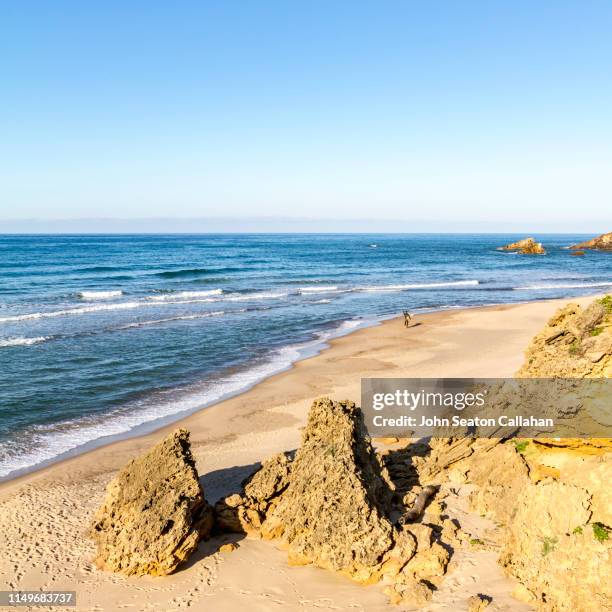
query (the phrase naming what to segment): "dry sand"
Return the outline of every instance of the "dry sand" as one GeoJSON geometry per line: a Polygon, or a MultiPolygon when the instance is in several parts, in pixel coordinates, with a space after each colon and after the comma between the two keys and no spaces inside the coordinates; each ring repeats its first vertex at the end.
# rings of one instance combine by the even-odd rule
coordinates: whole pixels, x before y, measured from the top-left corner
{"type": "MultiPolygon", "coordinates": [[[[118,442],[0,485],[0,590],[77,590],[78,610],[178,610],[188,607],[216,611],[321,610],[406,610],[410,608],[388,605],[379,586],[362,587],[341,576],[312,567],[288,567],[285,554],[274,543],[228,536],[202,543],[197,554],[174,575],[161,578],[128,578],[99,571],[92,565],[93,548],[85,533],[93,513],[101,502],[106,484],[127,460],[159,440],[176,424],[148,435],[118,442]],[[239,548],[231,553],[216,552],[221,543],[238,540],[239,548]]],[[[234,490],[258,462],[279,451],[296,448],[309,404],[317,395],[359,401],[361,377],[511,377],[521,364],[525,347],[551,314],[568,299],[534,303],[442,312],[415,317],[414,326],[405,330],[402,320],[395,319],[330,342],[331,347],[319,355],[297,363],[293,369],[263,381],[248,392],[196,413],[179,423],[192,431],[193,450],[207,499],[212,502],[234,490]]],[[[491,595],[494,600],[488,610],[531,610],[511,596],[515,584],[496,563],[496,551],[475,549],[457,551],[445,581],[425,610],[467,610],[467,599],[476,592],[491,595]]],[[[493,525],[467,511],[465,492],[459,487],[447,501],[465,530],[482,539],[493,525]]],[[[594,298],[572,300],[584,304],[594,298]]]]}

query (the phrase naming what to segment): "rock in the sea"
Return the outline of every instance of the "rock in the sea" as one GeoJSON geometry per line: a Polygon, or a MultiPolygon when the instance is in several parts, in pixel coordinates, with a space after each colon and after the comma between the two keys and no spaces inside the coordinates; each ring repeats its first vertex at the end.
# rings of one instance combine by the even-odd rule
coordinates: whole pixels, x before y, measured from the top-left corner
{"type": "Polygon", "coordinates": [[[587,241],[573,245],[569,249],[576,250],[586,249],[599,250],[612,250],[612,232],[609,232],[587,241]]]}
{"type": "Polygon", "coordinates": [[[581,250],[576,250],[569,255],[574,256],[585,256],[585,251],[581,250]]]}
{"type": "Polygon", "coordinates": [[[509,251],[515,251],[521,254],[545,254],[546,252],[541,243],[538,243],[531,237],[526,238],[499,248],[498,250],[509,251]]]}
{"type": "Polygon", "coordinates": [[[191,452],[188,431],[181,429],[174,432],[144,454],[130,461],[108,486],[105,500],[96,515],[90,534],[97,547],[96,563],[100,568],[129,575],[164,575],[172,573],[197,547],[201,538],[208,536],[213,524],[212,509],[205,500],[191,452]]]}

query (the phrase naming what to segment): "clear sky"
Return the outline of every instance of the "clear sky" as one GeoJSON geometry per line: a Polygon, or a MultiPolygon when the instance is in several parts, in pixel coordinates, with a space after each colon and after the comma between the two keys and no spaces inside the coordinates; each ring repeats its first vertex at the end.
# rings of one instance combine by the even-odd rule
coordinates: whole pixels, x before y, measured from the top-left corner
{"type": "Polygon", "coordinates": [[[0,219],[28,218],[266,216],[335,218],[432,219],[448,230],[456,220],[490,223],[490,230],[504,231],[504,222],[521,218],[539,224],[593,222],[593,230],[612,231],[612,105],[612,4],[608,1],[352,1],[129,1],[25,1],[0,3],[0,219]]]}

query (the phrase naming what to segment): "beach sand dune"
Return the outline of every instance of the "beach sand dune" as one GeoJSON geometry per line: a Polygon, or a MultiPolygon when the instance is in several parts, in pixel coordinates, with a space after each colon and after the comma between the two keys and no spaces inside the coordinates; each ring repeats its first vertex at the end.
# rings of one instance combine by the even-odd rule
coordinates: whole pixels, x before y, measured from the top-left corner
{"type": "MultiPolygon", "coordinates": [[[[93,565],[94,548],[86,533],[94,513],[102,501],[105,487],[121,466],[174,429],[176,424],[151,434],[118,442],[0,485],[0,590],[77,590],[77,610],[181,610],[188,606],[215,611],[236,610],[386,610],[399,609],[388,604],[380,586],[362,587],[341,576],[313,567],[288,567],[286,554],[273,543],[227,535],[202,543],[196,553],[173,576],[130,578],[97,570],[93,565]],[[220,545],[236,541],[239,547],[232,552],[218,552],[220,545]]],[[[296,448],[311,400],[319,396],[359,401],[361,377],[510,377],[521,367],[525,348],[547,320],[567,299],[526,304],[449,311],[418,316],[419,325],[406,329],[401,318],[331,341],[329,350],[296,364],[290,371],[269,378],[246,393],[186,418],[179,424],[191,431],[192,449],[207,498],[210,502],[239,489],[240,481],[271,454],[296,448]]],[[[495,550],[486,546],[456,552],[443,584],[425,610],[467,610],[467,598],[479,592],[494,597],[490,610],[531,610],[511,596],[516,583],[502,573],[495,550]]],[[[465,530],[483,537],[495,525],[467,511],[466,491],[458,486],[446,501],[453,516],[457,516],[465,530]]],[[[586,305],[593,297],[571,300],[586,305]]]]}

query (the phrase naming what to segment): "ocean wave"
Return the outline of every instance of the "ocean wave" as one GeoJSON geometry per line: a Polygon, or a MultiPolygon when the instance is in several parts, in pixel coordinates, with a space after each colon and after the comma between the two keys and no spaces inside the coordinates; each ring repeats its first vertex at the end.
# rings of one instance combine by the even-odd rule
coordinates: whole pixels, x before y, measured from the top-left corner
{"type": "Polygon", "coordinates": [[[162,278],[179,278],[191,276],[197,276],[211,272],[207,269],[203,268],[189,268],[191,269],[172,270],[155,273],[155,276],[162,278]]]}
{"type": "Polygon", "coordinates": [[[86,300],[109,299],[114,297],[118,297],[123,295],[123,291],[119,290],[102,290],[100,291],[80,291],[78,294],[79,297],[86,300]]]}
{"type": "Polygon", "coordinates": [[[87,417],[46,426],[34,427],[24,434],[28,439],[28,449],[23,448],[10,453],[3,452],[5,443],[0,443],[0,456],[5,455],[0,461],[0,478],[17,470],[26,469],[51,460],[101,438],[124,435],[136,428],[160,419],[171,419],[177,415],[189,413],[246,390],[261,380],[288,368],[300,357],[300,349],[296,346],[289,346],[278,350],[268,361],[241,372],[221,378],[199,390],[184,392],[181,398],[180,391],[170,399],[164,398],[160,393],[152,397],[147,401],[159,400],[151,405],[140,407],[136,405],[122,408],[99,418],[87,417]]]}
{"type": "Polygon", "coordinates": [[[268,299],[274,299],[288,296],[286,292],[264,292],[240,295],[218,296],[212,295],[208,297],[177,300],[155,300],[120,302],[105,304],[94,304],[88,306],[52,311],[38,312],[0,317],[0,323],[7,323],[75,315],[80,315],[106,311],[129,310],[149,307],[175,305],[181,306],[191,304],[216,303],[222,301],[248,301],[268,299]]]}
{"type": "Polygon", "coordinates": [[[245,301],[267,299],[276,299],[284,297],[288,297],[289,293],[285,291],[273,291],[271,292],[259,292],[247,293],[239,295],[232,295],[224,296],[223,301],[245,301]]]}
{"type": "Polygon", "coordinates": [[[216,295],[221,295],[224,291],[221,289],[211,289],[213,290],[193,291],[182,291],[178,292],[172,291],[160,295],[150,296],[148,299],[156,301],[169,301],[179,299],[190,299],[202,297],[208,297],[216,295]]]}
{"type": "Polygon", "coordinates": [[[225,266],[227,267],[211,268],[191,268],[176,270],[171,270],[154,273],[154,276],[161,278],[169,279],[197,277],[204,275],[212,275],[224,273],[240,272],[249,269],[245,267],[225,266]]]}
{"type": "Polygon", "coordinates": [[[521,287],[515,287],[514,290],[539,290],[562,289],[580,288],[601,287],[605,287],[612,286],[612,281],[608,282],[579,283],[563,283],[553,284],[533,285],[521,287]]]}
{"type": "Polygon", "coordinates": [[[333,292],[338,290],[338,286],[308,286],[306,287],[300,287],[298,290],[299,293],[316,293],[329,292],[333,292]]]}
{"type": "Polygon", "coordinates": [[[451,287],[474,286],[480,285],[478,280],[466,280],[462,281],[455,281],[431,283],[418,283],[395,285],[372,286],[356,288],[355,291],[374,292],[383,292],[402,291],[412,289],[421,289],[440,288],[451,287]]]}
{"type": "Polygon", "coordinates": [[[19,437],[23,440],[27,437],[27,447],[17,448],[14,442],[0,442],[0,479],[18,470],[24,470],[55,459],[64,454],[109,436],[124,436],[133,430],[162,419],[167,422],[246,391],[259,382],[273,375],[289,369],[297,360],[320,352],[327,340],[344,335],[369,324],[364,320],[351,320],[343,322],[335,328],[317,334],[314,340],[278,348],[265,361],[239,372],[219,378],[198,388],[180,389],[169,398],[166,392],[154,394],[146,399],[115,410],[103,416],[91,416],[53,424],[32,426],[19,437]]]}
{"type": "Polygon", "coordinates": [[[0,339],[0,347],[4,347],[25,346],[32,345],[44,342],[50,339],[50,336],[42,336],[38,337],[19,337],[0,339]]]}
{"type": "Polygon", "coordinates": [[[127,310],[137,308],[142,306],[143,302],[121,302],[112,304],[100,304],[56,311],[50,311],[30,313],[5,317],[0,318],[0,323],[15,322],[45,318],[53,318],[63,316],[84,314],[101,311],[122,310],[127,310]]]}
{"type": "Polygon", "coordinates": [[[190,315],[186,315],[153,320],[141,321],[130,323],[116,328],[114,329],[121,330],[134,328],[138,328],[155,325],[171,322],[193,320],[224,315],[226,311],[212,311],[214,312],[201,313],[190,315]]]}

